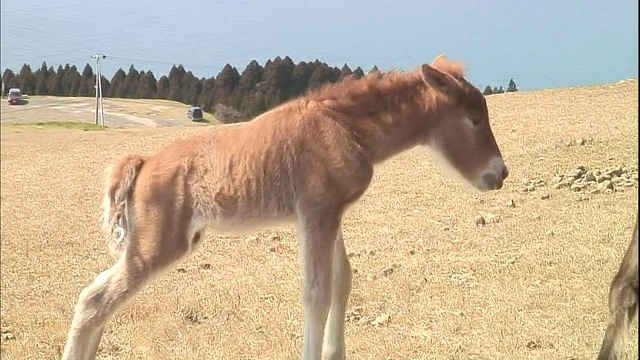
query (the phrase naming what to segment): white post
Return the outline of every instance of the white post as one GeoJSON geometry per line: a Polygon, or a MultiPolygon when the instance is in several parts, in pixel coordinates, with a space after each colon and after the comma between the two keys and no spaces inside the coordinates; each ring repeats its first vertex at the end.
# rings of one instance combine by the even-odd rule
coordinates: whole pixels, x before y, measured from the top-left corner
{"type": "Polygon", "coordinates": [[[104,118],[104,110],[103,101],[102,86],[101,77],[102,79],[101,72],[101,65],[100,58],[98,58],[98,66],[99,72],[98,79],[99,89],[98,87],[99,92],[100,104],[101,120],[101,124],[104,128],[105,125],[104,118]]]}
{"type": "Polygon", "coordinates": [[[96,67],[96,81],[95,88],[96,96],[95,101],[96,99],[95,106],[95,124],[99,126],[99,90],[98,92],[99,86],[99,74],[98,67],[96,67]]]}
{"type": "Polygon", "coordinates": [[[104,118],[103,97],[102,93],[101,72],[101,59],[104,59],[106,56],[102,54],[94,54],[90,57],[96,59],[96,86],[95,84],[96,92],[96,100],[95,117],[95,121],[96,125],[105,126],[104,118]]]}

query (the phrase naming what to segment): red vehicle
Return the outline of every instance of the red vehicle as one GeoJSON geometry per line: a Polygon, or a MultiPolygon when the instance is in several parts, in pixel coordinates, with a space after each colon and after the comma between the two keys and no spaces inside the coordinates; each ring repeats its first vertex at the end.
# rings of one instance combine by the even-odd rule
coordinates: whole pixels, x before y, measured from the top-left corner
{"type": "Polygon", "coordinates": [[[9,104],[13,105],[18,104],[20,103],[22,99],[22,95],[20,89],[18,88],[10,88],[9,91],[8,96],[8,100],[9,104]]]}

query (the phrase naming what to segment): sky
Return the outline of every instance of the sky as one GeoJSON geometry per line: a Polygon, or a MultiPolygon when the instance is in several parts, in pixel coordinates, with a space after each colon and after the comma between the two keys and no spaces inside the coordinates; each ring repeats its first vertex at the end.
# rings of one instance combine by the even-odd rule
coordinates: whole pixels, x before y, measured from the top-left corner
{"type": "Polygon", "coordinates": [[[464,61],[471,81],[480,87],[490,84],[506,86],[511,77],[521,90],[609,82],[638,76],[638,2],[630,0],[605,1],[601,0],[530,1],[512,0],[474,1],[399,0],[395,1],[369,0],[338,1],[230,0],[207,1],[121,0],[104,1],[59,0],[55,1],[23,0],[18,7],[14,2],[2,1],[2,47],[0,55],[3,70],[8,67],[17,70],[26,62],[37,68],[44,61],[55,66],[69,62],[84,66],[92,53],[99,52],[110,56],[102,67],[109,78],[118,68],[128,69],[132,62],[138,69],[153,70],[157,77],[167,74],[172,63],[180,63],[200,77],[213,77],[229,62],[241,72],[252,59],[264,64],[267,59],[288,55],[296,62],[318,59],[340,68],[345,62],[352,67],[361,66],[365,71],[376,65],[383,70],[395,68],[413,69],[444,52],[451,59],[464,61]]]}

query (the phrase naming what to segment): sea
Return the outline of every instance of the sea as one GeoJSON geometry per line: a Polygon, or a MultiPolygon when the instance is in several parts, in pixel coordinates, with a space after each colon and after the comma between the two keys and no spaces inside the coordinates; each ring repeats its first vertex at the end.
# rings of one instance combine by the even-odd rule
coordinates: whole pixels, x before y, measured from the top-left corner
{"type": "Polygon", "coordinates": [[[168,73],[173,64],[181,64],[199,78],[216,76],[227,62],[242,72],[252,59],[262,64],[278,56],[290,56],[294,62],[319,60],[341,68],[345,63],[353,69],[359,66],[366,72],[375,65],[382,70],[400,69],[411,70],[443,53],[450,59],[464,61],[469,80],[479,87],[506,87],[512,77],[520,90],[565,87],[613,82],[638,76],[638,0],[535,0],[460,0],[456,1],[434,0],[303,0],[295,1],[273,0],[173,0],[58,0],[52,1],[22,0],[1,2],[1,33],[0,65],[3,72],[8,68],[18,72],[25,62],[34,70],[45,62],[50,66],[74,64],[81,70],[87,63],[96,66],[92,54],[105,54],[102,66],[104,75],[110,78],[119,67],[127,71],[132,64],[137,70],[151,70],[157,78],[168,73]]]}

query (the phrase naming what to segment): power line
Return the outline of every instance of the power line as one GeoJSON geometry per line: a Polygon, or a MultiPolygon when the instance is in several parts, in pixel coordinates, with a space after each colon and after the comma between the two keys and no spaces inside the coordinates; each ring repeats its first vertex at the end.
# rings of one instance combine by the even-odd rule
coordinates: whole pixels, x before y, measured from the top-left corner
{"type": "MultiPolygon", "coordinates": [[[[224,66],[205,65],[199,64],[189,64],[178,62],[173,62],[159,61],[146,59],[125,57],[108,55],[108,58],[118,60],[135,62],[140,63],[144,63],[164,65],[174,65],[172,66],[180,65],[186,68],[205,68],[219,70],[224,66]]],[[[301,60],[297,61],[299,62],[303,61],[308,62],[319,61],[328,64],[350,64],[350,66],[362,66],[357,64],[357,62],[351,59],[342,59],[327,57],[329,58],[321,58],[317,57],[313,59],[301,60]]],[[[384,62],[399,62],[403,60],[411,59],[411,57],[407,55],[402,56],[379,58],[373,63],[384,62]]],[[[238,65],[229,64],[238,68],[238,65]]],[[[264,60],[263,64],[269,60],[264,60]]],[[[279,56],[282,58],[285,56],[279,56]]]]}
{"type": "Polygon", "coordinates": [[[167,65],[182,65],[183,67],[194,68],[205,68],[218,69],[219,66],[208,65],[186,64],[181,63],[177,62],[169,62],[150,60],[145,59],[133,58],[114,56],[109,55],[108,58],[118,60],[137,62],[154,64],[167,65]]]}
{"type": "MultiPolygon", "coordinates": [[[[209,69],[219,71],[224,67],[221,62],[220,65],[189,64],[178,62],[174,62],[160,61],[148,59],[100,54],[103,59],[111,59],[123,61],[128,61],[135,65],[142,63],[163,65],[176,66],[180,65],[187,69],[192,69],[196,68],[205,69],[209,69]]],[[[327,64],[331,64],[338,67],[342,64],[348,64],[352,67],[356,66],[357,67],[362,65],[351,59],[326,57],[317,57],[300,60],[297,61],[313,62],[317,60],[327,64]]],[[[379,58],[373,63],[386,62],[397,62],[412,58],[409,56],[398,56],[394,57],[379,58]]],[[[85,61],[72,62],[74,61],[65,63],[70,65],[81,64],[85,61]]],[[[240,69],[241,64],[235,64],[228,63],[231,65],[239,69],[240,69]]],[[[56,68],[53,64],[48,63],[46,68],[56,68]]],[[[263,66],[269,59],[260,62],[263,66]]],[[[64,64],[59,64],[58,67],[64,67],[64,64]]],[[[95,59],[94,54],[90,57],[95,59]]],[[[10,68],[6,67],[2,71],[10,68]]]]}

